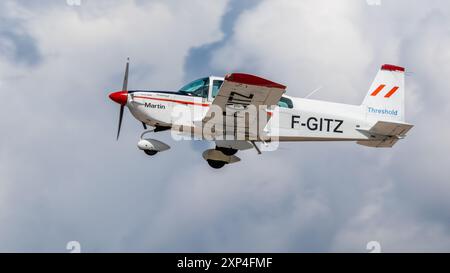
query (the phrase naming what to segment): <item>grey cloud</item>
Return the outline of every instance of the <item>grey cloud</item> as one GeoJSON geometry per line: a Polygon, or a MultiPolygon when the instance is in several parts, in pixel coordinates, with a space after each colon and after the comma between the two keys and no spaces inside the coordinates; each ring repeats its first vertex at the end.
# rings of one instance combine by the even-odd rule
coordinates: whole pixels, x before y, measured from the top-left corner
{"type": "Polygon", "coordinates": [[[0,56],[2,56],[11,62],[32,66],[39,64],[41,62],[42,58],[35,40],[23,25],[21,18],[15,18],[12,14],[8,13],[7,3],[4,2],[0,4],[0,56]]]}
{"type": "Polygon", "coordinates": [[[0,54],[8,56],[12,62],[24,63],[28,65],[35,65],[39,63],[41,59],[41,57],[35,45],[35,41],[29,35],[17,33],[6,31],[2,31],[0,34],[0,38],[2,41],[2,45],[0,48],[0,54]]]}
{"type": "MultiPolygon", "coordinates": [[[[210,42],[219,33],[220,13],[225,3],[217,2],[199,7],[190,2],[173,9],[160,1],[144,10],[131,2],[118,5],[109,12],[114,14],[113,19],[104,21],[98,16],[80,17],[78,11],[50,9],[35,17],[40,23],[35,25],[32,19],[25,20],[25,26],[38,42],[45,61],[32,71],[0,64],[2,89],[1,96],[3,103],[2,116],[10,116],[1,120],[4,141],[1,147],[1,189],[2,201],[0,233],[1,251],[65,251],[65,243],[70,240],[79,240],[86,251],[133,251],[133,245],[125,239],[141,225],[159,213],[158,200],[164,196],[165,182],[176,174],[167,169],[163,172],[161,166],[179,165],[186,168],[203,159],[193,160],[188,157],[162,155],[156,164],[136,150],[136,145],[141,126],[127,112],[122,139],[118,144],[114,139],[118,115],[118,106],[108,100],[107,93],[121,87],[124,59],[129,53],[133,59],[130,81],[130,88],[158,88],[162,86],[179,86],[182,82],[183,72],[181,67],[188,50],[202,42],[210,42]],[[188,20],[190,8],[208,9],[212,9],[210,15],[181,27],[177,25],[177,20],[188,20]],[[146,78],[142,77],[142,70],[158,65],[158,70],[146,78]],[[193,30],[201,30],[198,35],[187,36],[193,30]],[[150,19],[142,16],[144,13],[151,15],[150,19]],[[208,20],[211,24],[205,25],[203,20],[208,20]],[[117,29],[112,29],[111,24],[116,24],[117,29]],[[134,28],[134,32],[122,32],[134,28]],[[14,118],[7,114],[15,112],[14,118]],[[131,21],[127,18],[139,16],[131,21]],[[181,31],[177,36],[175,30],[181,31]]],[[[189,146],[172,143],[169,136],[161,136],[180,152],[190,150],[189,146]]],[[[27,12],[35,12],[31,6],[27,12]]]]}

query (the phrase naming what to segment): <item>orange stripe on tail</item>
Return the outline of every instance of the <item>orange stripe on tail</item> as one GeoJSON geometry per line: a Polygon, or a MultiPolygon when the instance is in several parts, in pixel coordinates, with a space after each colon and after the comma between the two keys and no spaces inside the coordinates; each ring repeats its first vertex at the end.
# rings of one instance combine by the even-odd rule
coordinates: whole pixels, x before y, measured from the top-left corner
{"type": "Polygon", "coordinates": [[[396,86],[396,87],[393,88],[383,97],[388,98],[389,98],[400,88],[396,86]]]}
{"type": "Polygon", "coordinates": [[[371,93],[371,96],[375,96],[384,89],[386,85],[380,85],[376,90],[371,93]]]}

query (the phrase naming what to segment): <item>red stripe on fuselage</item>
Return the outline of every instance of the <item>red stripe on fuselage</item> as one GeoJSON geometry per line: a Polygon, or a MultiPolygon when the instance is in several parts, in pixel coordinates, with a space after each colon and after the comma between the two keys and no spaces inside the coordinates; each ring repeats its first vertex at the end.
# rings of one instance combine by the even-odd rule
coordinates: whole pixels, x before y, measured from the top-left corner
{"type": "Polygon", "coordinates": [[[152,100],[162,101],[171,102],[187,105],[195,105],[199,106],[206,107],[210,106],[210,104],[204,103],[198,103],[194,102],[186,101],[171,99],[157,98],[153,97],[141,96],[134,96],[134,98],[138,98],[152,100]]]}

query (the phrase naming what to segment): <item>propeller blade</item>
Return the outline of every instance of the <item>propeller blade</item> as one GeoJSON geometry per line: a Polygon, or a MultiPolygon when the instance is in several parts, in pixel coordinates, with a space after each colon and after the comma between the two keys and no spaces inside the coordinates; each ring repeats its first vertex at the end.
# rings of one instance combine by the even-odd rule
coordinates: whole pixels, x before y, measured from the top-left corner
{"type": "Polygon", "coordinates": [[[126,65],[125,74],[124,78],[122,91],[128,91],[128,82],[129,66],[129,59],[128,57],[126,65]]]}
{"type": "MultiPolygon", "coordinates": [[[[127,62],[126,65],[122,91],[128,91],[128,84],[129,66],[129,58],[127,58],[127,62]]],[[[117,135],[116,141],[117,139],[118,141],[120,134],[121,128],[124,112],[125,105],[121,105],[120,109],[119,120],[117,135]]]]}
{"type": "Polygon", "coordinates": [[[121,106],[120,109],[119,121],[118,128],[117,136],[116,140],[118,140],[120,135],[121,128],[122,122],[124,111],[124,106],[121,106]]]}
{"type": "Polygon", "coordinates": [[[145,130],[147,130],[147,126],[143,121],[142,124],[145,130]]]}

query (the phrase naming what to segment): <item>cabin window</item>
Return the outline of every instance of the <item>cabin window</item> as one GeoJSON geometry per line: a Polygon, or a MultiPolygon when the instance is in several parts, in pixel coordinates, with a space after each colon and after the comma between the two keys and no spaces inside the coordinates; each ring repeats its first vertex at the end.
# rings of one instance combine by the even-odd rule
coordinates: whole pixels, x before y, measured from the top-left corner
{"type": "Polygon", "coordinates": [[[221,86],[222,86],[223,82],[222,80],[214,80],[213,82],[212,95],[211,93],[212,98],[215,98],[217,95],[221,86]]]}
{"type": "Polygon", "coordinates": [[[293,107],[293,103],[291,99],[285,97],[281,97],[280,101],[278,102],[278,106],[282,108],[287,108],[292,109],[293,107]]]}

